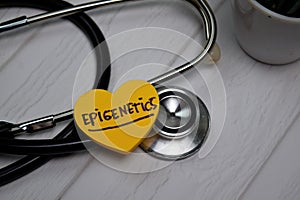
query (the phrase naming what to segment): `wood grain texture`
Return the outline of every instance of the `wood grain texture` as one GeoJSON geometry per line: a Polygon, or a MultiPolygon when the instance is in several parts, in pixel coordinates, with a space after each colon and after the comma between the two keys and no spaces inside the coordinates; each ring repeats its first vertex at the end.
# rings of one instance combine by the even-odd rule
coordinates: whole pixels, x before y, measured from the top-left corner
{"type": "MultiPolygon", "coordinates": [[[[14,122],[20,122],[34,118],[70,109],[72,105],[72,94],[74,78],[82,60],[90,52],[90,46],[86,38],[74,26],[67,22],[61,22],[48,24],[11,32],[8,34],[2,34],[0,42],[1,47],[1,61],[0,86],[2,94],[0,100],[0,115],[2,119],[14,122]]],[[[74,155],[63,159],[55,159],[33,173],[19,180],[0,189],[0,199],[42,199],[46,196],[53,200],[73,179],[74,175],[79,174],[85,164],[90,158],[88,154],[83,154],[78,156],[74,155]],[[81,167],[75,167],[79,160],[82,164],[81,167]]],[[[32,14],[38,12],[30,9],[10,9],[6,12],[0,11],[3,14],[2,19],[8,19],[14,16],[18,16],[22,13],[32,14]]],[[[64,127],[60,126],[53,130],[40,133],[33,136],[32,138],[45,138],[52,137],[64,127]]],[[[14,157],[5,156],[1,155],[1,167],[17,159],[14,157]]]]}
{"type": "MultiPolygon", "coordinates": [[[[20,122],[37,117],[70,109],[72,105],[72,93],[75,76],[83,60],[90,52],[90,46],[83,34],[69,23],[60,21],[28,28],[2,35],[0,41],[1,50],[0,55],[0,87],[1,91],[0,104],[0,115],[2,119],[15,122],[20,122]]],[[[94,11],[90,13],[107,37],[111,35],[134,28],[155,26],[173,29],[189,35],[193,33],[197,19],[194,13],[180,3],[170,4],[159,2],[152,4],[151,2],[130,7],[126,4],[112,8],[105,8],[100,12],[94,11]]],[[[91,159],[88,154],[77,154],[67,157],[55,159],[39,169],[25,177],[0,189],[0,199],[56,199],[60,197],[68,186],[75,181],[77,177],[91,159]]],[[[14,16],[37,13],[37,11],[29,9],[0,9],[1,20],[9,19],[14,16]]],[[[27,138],[45,138],[52,137],[64,126],[60,126],[49,132],[44,132],[27,138]]],[[[174,55],[167,54],[159,59],[169,65],[175,62],[174,55]]],[[[1,155],[0,163],[3,167],[17,158],[1,155]]],[[[215,8],[221,0],[215,0],[212,2],[215,8]]],[[[72,3],[85,2],[77,0],[72,3]]]]}
{"type": "Polygon", "coordinates": [[[298,117],[289,129],[284,138],[277,147],[262,168],[262,170],[257,174],[255,179],[251,183],[248,188],[245,192],[241,197],[242,200],[259,199],[286,200],[293,200],[300,199],[300,157],[298,156],[300,136],[299,132],[300,128],[300,118],[298,117]]]}
{"type": "MultiPolygon", "coordinates": [[[[145,174],[128,174],[115,171],[93,161],[61,199],[81,199],[87,196],[91,199],[180,199],[186,198],[191,199],[238,199],[249,183],[255,176],[285,134],[288,128],[294,121],[300,109],[300,95],[299,91],[300,77],[299,62],[282,67],[273,67],[259,63],[247,56],[239,47],[234,39],[232,22],[230,14],[230,3],[227,1],[217,14],[219,29],[218,41],[222,50],[222,59],[218,64],[224,80],[227,94],[227,115],[224,130],[219,141],[211,153],[205,158],[201,160],[196,157],[183,161],[177,162],[166,168],[156,172],[145,174]]],[[[296,196],[289,196],[290,200],[296,196]]]]}

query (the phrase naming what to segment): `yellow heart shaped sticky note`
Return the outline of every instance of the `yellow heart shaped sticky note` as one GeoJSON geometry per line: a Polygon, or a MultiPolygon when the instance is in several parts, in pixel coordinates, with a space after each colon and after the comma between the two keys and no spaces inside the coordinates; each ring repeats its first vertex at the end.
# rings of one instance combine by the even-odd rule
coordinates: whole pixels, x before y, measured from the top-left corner
{"type": "Polygon", "coordinates": [[[124,84],[113,94],[105,90],[98,89],[89,91],[80,97],[77,101],[74,108],[74,117],[76,124],[81,131],[97,143],[113,150],[126,153],[134,150],[142,141],[147,135],[151,129],[157,117],[159,109],[159,99],[157,91],[150,83],[140,80],[132,80],[124,84]]]}

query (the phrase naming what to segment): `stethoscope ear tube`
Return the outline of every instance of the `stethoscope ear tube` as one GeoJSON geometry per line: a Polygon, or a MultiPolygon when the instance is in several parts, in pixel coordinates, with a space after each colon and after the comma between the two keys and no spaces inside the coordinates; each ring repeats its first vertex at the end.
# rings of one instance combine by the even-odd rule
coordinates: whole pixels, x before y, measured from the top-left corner
{"type": "Polygon", "coordinates": [[[148,81],[152,84],[160,84],[173,78],[193,68],[194,67],[204,59],[213,49],[216,43],[217,33],[217,25],[215,17],[210,7],[206,1],[207,0],[185,0],[191,3],[197,9],[201,15],[202,16],[204,25],[206,40],[203,50],[200,54],[190,61],[165,73],[154,78],[148,81]]]}
{"type": "MultiPolygon", "coordinates": [[[[4,138],[0,143],[0,152],[8,154],[21,154],[30,155],[0,170],[0,185],[13,181],[32,171],[45,163],[52,158],[52,155],[65,154],[84,149],[84,143],[91,143],[91,141],[80,141],[76,133],[75,127],[73,122],[70,124],[52,140],[38,140],[36,141],[12,140],[14,132],[25,131],[39,130],[39,127],[45,128],[51,127],[55,124],[54,116],[34,120],[17,126],[6,122],[0,122],[0,134],[4,134],[0,138],[4,138]],[[48,124],[48,127],[43,126],[48,124]]],[[[98,27],[89,16],[79,11],[84,11],[89,9],[77,9],[91,6],[88,4],[95,4],[95,7],[126,1],[129,0],[117,0],[97,1],[93,3],[88,3],[73,7],[72,5],[61,0],[50,0],[46,1],[32,0],[5,0],[0,2],[0,7],[11,7],[13,6],[43,9],[51,12],[35,16],[29,18],[25,17],[19,18],[14,21],[7,22],[0,24],[0,29],[5,30],[12,29],[23,25],[17,23],[29,24],[34,22],[41,21],[45,18],[62,16],[66,16],[65,12],[69,13],[66,18],[72,22],[85,33],[95,48],[106,40],[98,27]]],[[[204,50],[194,59],[166,73],[152,79],[148,82],[156,86],[194,67],[205,58],[214,47],[216,39],[216,20],[209,6],[205,0],[186,0],[195,6],[203,18],[205,28],[205,32],[207,40],[204,46],[204,50]]],[[[110,77],[109,53],[105,42],[102,49],[96,48],[97,68],[97,80],[100,80],[94,85],[98,88],[107,89],[110,77]]],[[[207,134],[201,133],[201,141],[195,144],[195,148],[183,155],[170,155],[170,159],[181,159],[196,152],[200,147],[207,134]]],[[[208,129],[209,123],[206,123],[203,130],[208,129]]],[[[67,119],[73,114],[68,111],[67,119]]],[[[208,112],[205,116],[209,120],[208,112]]],[[[200,107],[203,103],[199,101],[200,107]]]]}
{"type": "MultiPolygon", "coordinates": [[[[201,16],[202,16],[205,30],[205,34],[207,41],[202,52],[192,60],[174,69],[167,72],[148,81],[149,83],[154,84],[159,84],[164,82],[192,68],[201,61],[211,52],[214,47],[217,35],[217,31],[216,20],[214,15],[211,9],[206,0],[185,0],[193,5],[197,9],[201,16]]],[[[0,32],[7,30],[12,30],[12,29],[31,24],[38,22],[45,21],[53,19],[71,15],[77,13],[90,10],[108,5],[115,4],[123,2],[132,1],[138,1],[136,0],[112,0],[100,1],[102,0],[86,3],[85,3],[64,9],[58,10],[52,12],[44,13],[28,17],[26,16],[20,18],[16,18],[2,23],[0,25],[0,32]]]]}
{"type": "MultiPolygon", "coordinates": [[[[33,171],[41,166],[54,157],[52,156],[27,156],[1,169],[0,170],[0,186],[4,185],[13,181],[33,171]]],[[[95,22],[87,15],[83,13],[78,14],[66,17],[69,20],[84,32],[94,48],[101,44],[105,41],[105,38],[101,31],[95,22]]],[[[24,7],[40,9],[51,11],[63,9],[68,7],[72,7],[73,5],[69,3],[62,0],[49,0],[45,1],[35,0],[1,0],[0,7],[24,7]]],[[[98,88],[107,89],[109,83],[110,77],[110,66],[106,65],[109,54],[107,45],[100,45],[104,47],[101,50],[96,52],[97,54],[97,74],[98,78],[102,78],[96,84],[98,88]],[[102,63],[104,59],[106,63],[102,63]]],[[[55,140],[66,138],[73,138],[78,136],[74,134],[75,127],[73,122],[72,122],[55,137],[52,139],[55,140]]],[[[8,139],[11,135],[6,130],[12,128],[10,123],[2,122],[0,125],[2,138],[8,139]]]]}

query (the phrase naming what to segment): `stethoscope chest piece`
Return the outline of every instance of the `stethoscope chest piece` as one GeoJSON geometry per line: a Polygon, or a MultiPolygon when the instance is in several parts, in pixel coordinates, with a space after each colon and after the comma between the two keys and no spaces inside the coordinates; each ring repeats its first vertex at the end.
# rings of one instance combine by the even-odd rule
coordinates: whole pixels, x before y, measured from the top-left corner
{"type": "Polygon", "coordinates": [[[161,87],[157,89],[160,99],[160,108],[158,117],[150,135],[150,136],[143,141],[140,146],[146,153],[158,158],[168,160],[180,160],[191,156],[197,152],[201,147],[209,131],[210,121],[209,113],[204,103],[196,95],[189,91],[181,88],[173,87],[171,88],[161,87]]]}
{"type": "MultiPolygon", "coordinates": [[[[139,146],[147,153],[155,157],[166,160],[180,160],[195,154],[200,149],[208,134],[210,125],[210,118],[208,110],[200,98],[188,90],[180,88],[154,87],[165,82],[194,67],[208,56],[215,45],[217,29],[214,14],[205,0],[185,0],[194,6],[203,18],[206,41],[202,51],[193,59],[183,64],[142,84],[149,89],[140,90],[141,96],[128,96],[130,90],[124,90],[125,97],[128,97],[129,101],[121,95],[117,98],[113,95],[103,91],[96,94],[101,94],[99,98],[105,100],[102,105],[92,95],[92,104],[83,104],[76,109],[67,111],[17,124],[5,122],[0,122],[0,131],[1,135],[0,146],[1,153],[17,155],[29,155],[0,170],[0,186],[9,183],[29,173],[44,164],[55,155],[67,155],[73,152],[85,150],[90,143],[94,148],[95,142],[113,150],[129,153],[139,146]],[[70,119],[75,119],[75,123],[71,121],[54,139],[34,140],[14,139],[17,134],[32,133],[49,128],[53,128],[57,122],[61,122],[70,119]],[[88,133],[89,140],[79,140],[77,133],[83,130],[88,133]],[[103,135],[104,131],[109,137],[103,135]],[[142,91],[148,91],[145,95],[142,91]],[[102,98],[104,94],[108,98],[102,98]]],[[[39,22],[61,17],[65,17],[71,21],[87,35],[91,43],[95,48],[99,45],[104,48],[97,52],[97,77],[99,81],[97,85],[99,89],[107,89],[110,77],[109,53],[105,39],[100,30],[90,17],[83,13],[95,8],[127,1],[129,0],[99,0],[74,6],[62,0],[41,1],[35,0],[16,0],[12,1],[4,0],[0,2],[0,7],[17,6],[44,9],[48,12],[32,16],[23,16],[0,23],[0,33],[39,22]],[[107,63],[109,67],[106,70],[107,63]]],[[[215,58],[219,58],[220,54],[216,54],[215,58]]]]}

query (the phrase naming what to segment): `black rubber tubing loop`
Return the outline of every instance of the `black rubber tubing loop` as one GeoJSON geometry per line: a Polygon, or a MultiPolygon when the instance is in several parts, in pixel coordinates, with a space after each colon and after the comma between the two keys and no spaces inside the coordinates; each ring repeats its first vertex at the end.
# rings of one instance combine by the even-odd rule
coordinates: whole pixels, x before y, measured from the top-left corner
{"type": "MultiPolygon", "coordinates": [[[[68,137],[64,139],[54,140],[47,140],[49,139],[43,140],[25,140],[20,143],[18,140],[6,140],[1,139],[0,142],[1,149],[1,153],[7,154],[18,155],[37,155],[35,156],[44,155],[59,155],[64,154],[71,153],[84,150],[84,144],[88,144],[93,142],[90,140],[86,140],[82,141],[77,137],[68,137]],[[8,144],[5,142],[9,142],[8,144]]],[[[69,135],[72,135],[77,134],[73,132],[69,135]]]]}
{"type": "MultiPolygon", "coordinates": [[[[54,141],[48,140],[21,140],[8,138],[4,138],[0,143],[0,153],[4,154],[23,155],[55,155],[69,153],[82,150],[77,142],[73,143],[66,139],[61,139],[61,141],[55,140],[54,141]],[[52,143],[52,146],[49,146],[48,143],[52,143]]],[[[108,81],[110,72],[109,58],[108,48],[103,38],[101,31],[98,29],[91,29],[89,25],[77,23],[79,17],[76,14],[71,17],[65,17],[76,24],[77,26],[85,32],[87,36],[93,35],[92,41],[94,47],[95,46],[100,45],[95,49],[97,56],[98,70],[103,70],[99,72],[98,71],[96,79],[101,80],[96,88],[107,88],[108,81]],[[106,70],[106,71],[101,68],[103,65],[106,70]],[[95,36],[102,36],[100,39],[95,36]],[[102,72],[104,75],[100,79],[102,72]],[[101,45],[98,44],[102,41],[101,45]]],[[[9,6],[13,6],[24,7],[27,5],[37,8],[42,9],[41,5],[35,4],[35,1],[27,1],[20,3],[15,0],[6,4],[2,3],[0,7],[9,6]]],[[[43,5],[48,7],[50,2],[44,2],[43,5]]],[[[7,134],[1,133],[1,137],[2,136],[7,134]]],[[[64,7],[71,7],[69,5],[64,7]]],[[[50,11],[58,9],[55,9],[49,10],[50,11]]],[[[93,21],[90,22],[94,23],[93,21]]],[[[59,4],[62,5],[62,3],[59,4]]]]}
{"type": "MultiPolygon", "coordinates": [[[[97,88],[107,89],[109,83],[110,77],[110,71],[111,69],[109,64],[109,53],[108,48],[105,42],[105,38],[98,26],[95,23],[89,16],[83,13],[75,14],[64,18],[75,24],[79,29],[83,31],[90,41],[93,47],[97,47],[101,43],[101,50],[97,48],[96,54],[97,58],[97,70],[102,70],[97,72],[97,79],[98,80],[97,88]]],[[[23,158],[7,166],[0,169],[0,186],[7,184],[30,173],[41,166],[49,161],[54,156],[34,156],[30,155],[23,158]]],[[[21,7],[33,8],[40,9],[48,11],[53,11],[73,6],[69,3],[61,0],[49,0],[45,1],[37,0],[0,0],[0,8],[21,7]]],[[[68,138],[76,138],[76,131],[75,127],[74,122],[72,122],[64,128],[58,135],[53,138],[53,140],[57,139],[68,138]]],[[[77,148],[80,149],[84,149],[83,144],[77,148]]]]}

